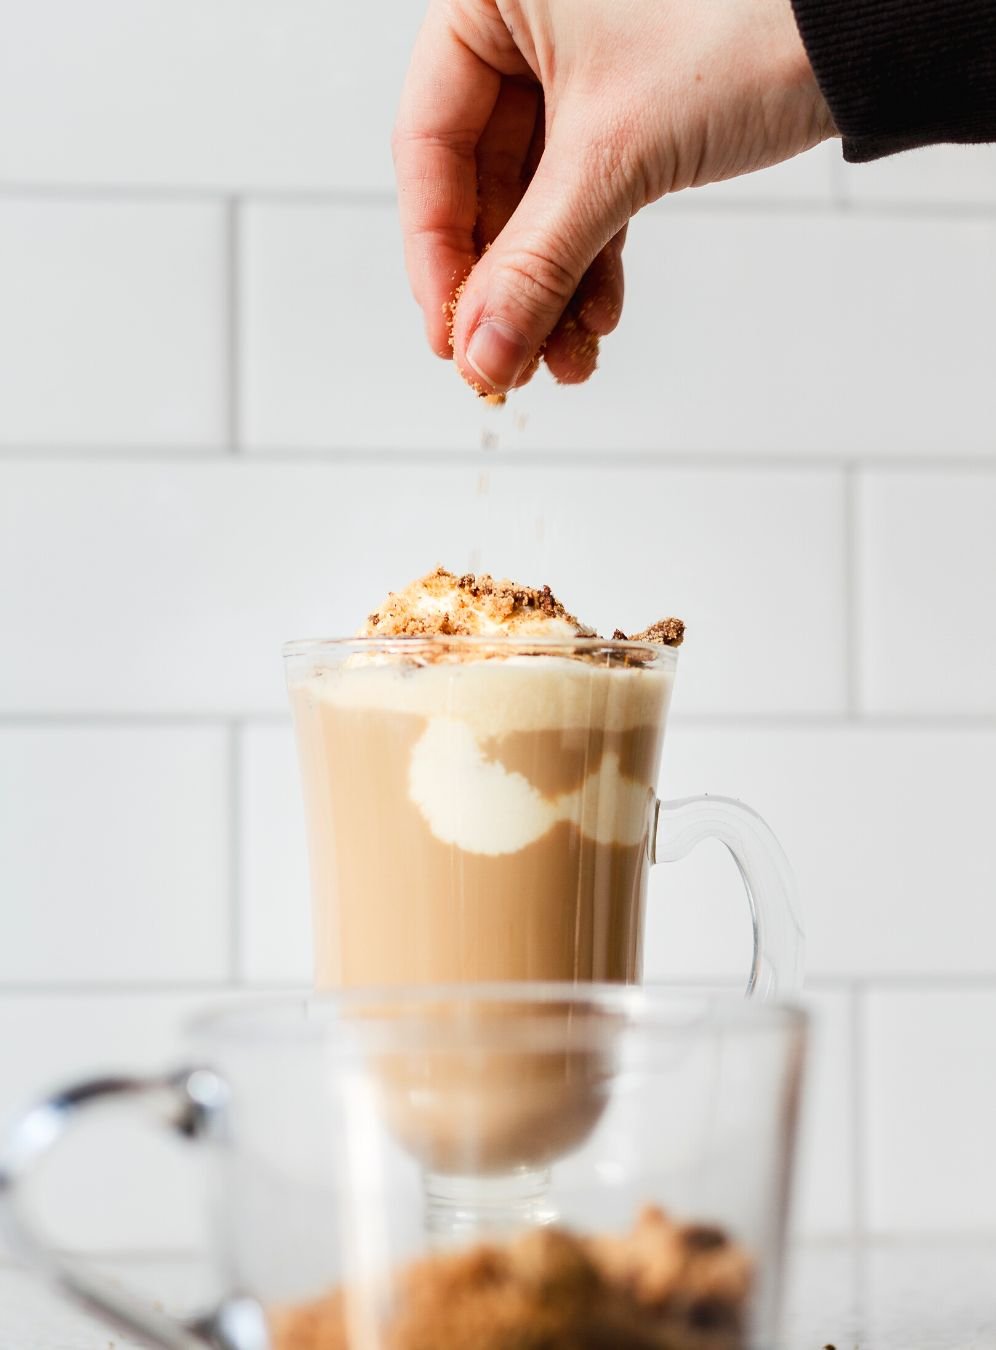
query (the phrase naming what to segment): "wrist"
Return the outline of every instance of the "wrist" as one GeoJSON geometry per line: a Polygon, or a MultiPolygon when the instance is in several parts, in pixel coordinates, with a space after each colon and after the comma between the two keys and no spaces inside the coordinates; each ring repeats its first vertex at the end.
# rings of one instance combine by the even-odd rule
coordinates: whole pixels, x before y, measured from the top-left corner
{"type": "Polygon", "coordinates": [[[839,135],[833,117],[814,70],[812,61],[800,30],[793,0],[772,0],[772,16],[776,45],[777,76],[780,87],[809,108],[812,122],[812,144],[839,135]]]}

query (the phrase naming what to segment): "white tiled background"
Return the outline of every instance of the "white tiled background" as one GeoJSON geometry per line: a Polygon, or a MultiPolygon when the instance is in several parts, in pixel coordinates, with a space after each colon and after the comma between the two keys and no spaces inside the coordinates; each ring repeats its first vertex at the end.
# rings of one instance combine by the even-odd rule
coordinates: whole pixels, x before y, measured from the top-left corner
{"type": "MultiPolygon", "coordinates": [[[[0,1111],[67,1073],[161,1061],[185,1010],[227,991],[301,983],[308,975],[304,843],[278,654],[285,637],[347,630],[390,587],[441,561],[547,581],[602,628],[638,626],[667,611],[689,620],[664,776],[667,795],[711,790],[744,797],[769,817],[796,864],[806,906],[816,1038],[798,1220],[811,1233],[880,1234],[996,1230],[996,845],[996,149],[940,149],[852,170],[832,145],[769,173],[666,201],[646,212],[630,233],[626,316],[589,387],[561,390],[542,378],[498,412],[482,408],[425,348],[400,263],[387,136],[419,4],[346,6],[345,0],[0,0],[0,827],[0,1111]]],[[[123,1127],[58,1196],[64,1240],[99,1247],[184,1245],[196,1240],[183,1163],[123,1127]]],[[[746,961],[746,922],[731,865],[710,849],[653,880],[649,975],[733,975],[746,961]]]]}

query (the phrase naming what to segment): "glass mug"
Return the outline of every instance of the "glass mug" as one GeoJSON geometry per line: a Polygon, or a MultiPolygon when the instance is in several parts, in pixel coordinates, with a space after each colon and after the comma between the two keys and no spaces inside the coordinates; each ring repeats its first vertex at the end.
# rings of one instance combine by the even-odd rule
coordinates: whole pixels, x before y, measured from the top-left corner
{"type": "Polygon", "coordinates": [[[637,986],[515,985],[345,991],[333,996],[265,1001],[207,1015],[190,1028],[191,1068],[161,1076],[106,1078],[78,1084],[39,1103],[15,1122],[0,1151],[0,1217],[17,1247],[73,1296],[118,1326],[168,1350],[331,1350],[468,1349],[508,1343],[508,1310],[535,1334],[534,1317],[567,1319],[543,1344],[611,1344],[618,1350],[666,1344],[674,1350],[743,1350],[775,1346],[787,1207],[806,1028],[802,1011],[740,998],[683,996],[637,986]],[[181,1324],[147,1301],[99,1281],[36,1237],[30,1216],[28,1175],[79,1116],[111,1106],[148,1112],[210,1153],[213,1253],[227,1296],[205,1316],[181,1324]],[[591,1337],[568,1333],[575,1314],[591,1337]],[[493,1316],[507,1339],[487,1339],[493,1316]]]}
{"type": "Polygon", "coordinates": [[[316,982],[319,988],[379,984],[527,980],[640,982],[648,866],[681,858],[703,839],[718,838],[734,856],[743,879],[753,924],[754,948],[748,991],[765,997],[793,991],[801,984],[802,942],[790,869],[774,834],[754,812],[737,802],[712,796],[661,803],[655,792],[677,655],[673,648],[622,641],[434,637],[293,642],[284,650],[301,767],[311,869],[316,982]]]}

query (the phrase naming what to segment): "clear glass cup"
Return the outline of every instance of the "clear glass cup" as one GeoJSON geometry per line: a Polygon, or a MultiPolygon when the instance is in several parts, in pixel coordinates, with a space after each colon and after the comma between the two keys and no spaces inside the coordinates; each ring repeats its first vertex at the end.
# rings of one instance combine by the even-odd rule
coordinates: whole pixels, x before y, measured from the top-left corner
{"type": "Polygon", "coordinates": [[[656,792],[664,732],[677,660],[676,649],[623,641],[432,637],[294,642],[284,649],[301,766],[311,866],[316,983],[320,989],[354,985],[526,980],[639,982],[641,976],[646,886],[650,864],[683,858],[702,839],[717,838],[732,852],[743,879],[753,925],[754,951],[748,990],[766,997],[793,992],[801,983],[802,940],[791,873],[779,844],[761,818],[741,803],[714,796],[661,803],[656,792]]]}
{"type": "Polygon", "coordinates": [[[402,1350],[419,1343],[437,1350],[491,1350],[485,1333],[461,1341],[453,1325],[490,1324],[480,1304],[513,1269],[519,1295],[563,1315],[581,1288],[593,1326],[603,1314],[604,1288],[630,1306],[635,1290],[650,1304],[639,1312],[670,1340],[612,1339],[614,1350],[667,1344],[670,1350],[771,1350],[776,1342],[785,1227],[806,1029],[804,1013],[786,1006],[621,986],[516,985],[352,991],[313,999],[271,1000],[205,1016],[190,1029],[191,1066],[178,1073],[82,1082],[39,1103],[16,1122],[0,1150],[0,1216],[17,1247],[76,1297],[117,1325],[169,1350],[298,1350],[402,1350]],[[150,1111],[168,1128],[196,1140],[211,1156],[213,1247],[227,1297],[204,1317],[183,1325],[118,1287],[107,1287],[61,1256],[33,1232],[28,1174],[80,1115],[112,1105],[150,1111]],[[303,1320],[325,1331],[296,1338],[286,1331],[303,1320]],[[484,1271],[486,1290],[466,1287],[484,1271]]]}

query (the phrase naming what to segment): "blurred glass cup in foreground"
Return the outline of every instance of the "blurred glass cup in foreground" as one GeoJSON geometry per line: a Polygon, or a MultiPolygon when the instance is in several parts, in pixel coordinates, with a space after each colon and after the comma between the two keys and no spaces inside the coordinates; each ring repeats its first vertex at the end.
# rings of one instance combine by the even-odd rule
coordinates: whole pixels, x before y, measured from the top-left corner
{"type": "Polygon", "coordinates": [[[786,1007],[623,986],[520,985],[352,991],[328,998],[275,1000],[206,1016],[191,1028],[192,1068],[166,1076],[96,1080],[54,1095],[23,1115],[6,1138],[0,1162],[0,1211],[18,1248],[92,1309],[157,1346],[183,1350],[209,1345],[228,1350],[500,1350],[544,1331],[549,1345],[613,1345],[614,1350],[741,1350],[775,1346],[785,1227],[805,1036],[805,1015],[786,1007]],[[213,1158],[213,1245],[228,1297],[199,1322],[182,1325],[119,1289],[102,1286],[33,1235],[25,1176],[79,1114],[112,1102],[151,1107],[165,1125],[201,1142],[213,1158]]]}

